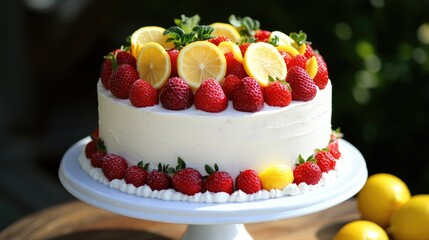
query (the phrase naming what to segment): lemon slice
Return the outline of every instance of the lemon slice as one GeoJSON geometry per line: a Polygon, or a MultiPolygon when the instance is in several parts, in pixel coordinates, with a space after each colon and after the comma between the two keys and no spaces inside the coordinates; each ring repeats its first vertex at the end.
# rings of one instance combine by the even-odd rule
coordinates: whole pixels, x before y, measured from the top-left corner
{"type": "Polygon", "coordinates": [[[276,47],[279,50],[285,51],[287,53],[292,57],[296,56],[296,55],[300,54],[300,52],[292,46],[290,45],[280,45],[276,47]]]}
{"type": "Polygon", "coordinates": [[[316,76],[318,69],[318,64],[315,56],[312,56],[311,58],[306,61],[306,71],[309,75],[311,79],[314,79],[315,75],[316,76]]]}
{"type": "Polygon", "coordinates": [[[247,74],[251,77],[255,79],[259,82],[261,86],[266,87],[269,83],[269,77],[275,79],[279,79],[283,80],[286,78],[287,70],[285,62],[283,58],[276,48],[272,45],[264,42],[257,42],[259,43],[254,43],[249,46],[244,57],[243,65],[247,74]]]}
{"type": "Polygon", "coordinates": [[[224,54],[229,52],[233,52],[232,53],[235,59],[236,60],[241,63],[243,62],[243,59],[241,51],[238,45],[232,42],[228,41],[224,41],[219,44],[218,47],[224,54]]]}
{"type": "Polygon", "coordinates": [[[240,35],[236,29],[231,25],[227,23],[222,23],[219,22],[209,25],[214,28],[214,31],[212,33],[213,36],[225,36],[229,38],[232,42],[239,43],[241,38],[240,35]]]}
{"type": "Polygon", "coordinates": [[[131,36],[131,51],[133,56],[137,58],[141,49],[143,45],[149,42],[156,42],[160,44],[166,49],[168,50],[174,47],[174,44],[171,42],[167,42],[165,41],[169,38],[168,36],[164,36],[163,33],[165,30],[164,28],[156,26],[147,26],[140,28],[134,32],[131,36]]]}
{"type": "Polygon", "coordinates": [[[203,81],[209,78],[213,78],[218,82],[222,80],[226,73],[226,60],[222,51],[215,45],[206,41],[197,41],[187,45],[180,50],[177,60],[177,67],[179,76],[184,79],[191,88],[196,91],[203,81]]]}
{"type": "Polygon", "coordinates": [[[286,34],[280,31],[274,31],[270,33],[269,37],[269,41],[271,41],[276,35],[278,38],[278,45],[294,45],[292,44],[296,42],[290,37],[286,34]]]}
{"type": "Polygon", "coordinates": [[[171,64],[169,56],[167,52],[162,45],[156,42],[148,42],[142,47],[138,56],[137,63],[137,69],[140,78],[149,82],[155,89],[159,89],[165,84],[169,77],[171,70],[171,64]]]}

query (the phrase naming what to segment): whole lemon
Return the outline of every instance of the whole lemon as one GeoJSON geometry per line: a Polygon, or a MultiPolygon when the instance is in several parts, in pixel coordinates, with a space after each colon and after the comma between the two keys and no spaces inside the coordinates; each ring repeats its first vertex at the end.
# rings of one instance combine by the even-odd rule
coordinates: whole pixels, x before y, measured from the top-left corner
{"type": "Polygon", "coordinates": [[[395,240],[429,240],[429,194],[422,194],[418,195],[412,196],[410,200],[406,203],[393,214],[390,220],[390,226],[388,230],[395,240]]]}
{"type": "Polygon", "coordinates": [[[279,164],[279,165],[270,166],[259,173],[258,175],[262,183],[262,185],[264,189],[269,191],[272,189],[282,189],[293,182],[294,178],[292,169],[287,165],[283,164],[279,164]]]}
{"type": "Polygon", "coordinates": [[[357,220],[348,223],[341,228],[334,237],[334,240],[389,240],[388,236],[384,229],[379,226],[371,221],[361,220],[357,220]]]}
{"type": "Polygon", "coordinates": [[[386,229],[389,224],[389,219],[394,212],[406,202],[410,199],[411,195],[407,185],[399,178],[393,175],[385,173],[379,173],[370,176],[365,184],[358,194],[357,199],[358,209],[363,219],[371,221],[386,229]]]}

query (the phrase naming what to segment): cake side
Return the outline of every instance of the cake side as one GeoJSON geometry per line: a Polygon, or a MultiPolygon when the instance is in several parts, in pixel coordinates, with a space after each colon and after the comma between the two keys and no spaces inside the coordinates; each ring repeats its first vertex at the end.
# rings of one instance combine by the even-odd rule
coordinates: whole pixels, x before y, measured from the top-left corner
{"type": "Polygon", "coordinates": [[[234,179],[239,172],[249,168],[259,172],[271,165],[284,164],[294,167],[297,162],[299,155],[306,156],[313,154],[316,148],[323,149],[329,142],[331,131],[331,114],[332,110],[331,95],[332,87],[330,82],[324,90],[320,90],[313,100],[306,102],[293,101],[291,105],[282,108],[265,105],[263,109],[256,113],[237,112],[230,106],[224,111],[220,113],[211,113],[203,112],[192,107],[181,111],[173,111],[167,110],[158,105],[147,108],[136,108],[128,101],[115,98],[99,82],[97,86],[99,106],[99,126],[100,136],[106,145],[108,152],[117,154],[126,158],[130,165],[136,165],[141,161],[149,163],[153,169],[160,163],[175,166],[179,157],[186,161],[188,166],[203,172],[205,164],[212,165],[216,163],[221,170],[227,170],[234,179]]]}

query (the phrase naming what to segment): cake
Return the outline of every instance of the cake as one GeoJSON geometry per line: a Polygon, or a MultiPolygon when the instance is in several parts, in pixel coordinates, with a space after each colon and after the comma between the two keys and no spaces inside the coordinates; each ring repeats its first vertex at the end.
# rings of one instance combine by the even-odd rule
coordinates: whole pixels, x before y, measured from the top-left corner
{"type": "Polygon", "coordinates": [[[246,17],[242,18],[232,15],[227,23],[216,23],[209,25],[198,25],[200,16],[182,17],[175,20],[176,26],[167,29],[151,26],[139,28],[131,36],[131,48],[123,48],[112,51],[105,57],[97,87],[99,122],[97,131],[93,133],[80,158],[81,165],[94,179],[125,192],[142,196],[170,200],[201,202],[216,202],[247,201],[299,194],[328,183],[335,179],[341,167],[341,154],[338,149],[338,139],[340,135],[332,131],[331,121],[332,107],[332,85],[328,75],[327,66],[319,52],[314,50],[303,32],[287,34],[279,31],[261,30],[259,21],[246,17]],[[166,187],[158,187],[153,183],[155,172],[168,176],[166,187]]]}

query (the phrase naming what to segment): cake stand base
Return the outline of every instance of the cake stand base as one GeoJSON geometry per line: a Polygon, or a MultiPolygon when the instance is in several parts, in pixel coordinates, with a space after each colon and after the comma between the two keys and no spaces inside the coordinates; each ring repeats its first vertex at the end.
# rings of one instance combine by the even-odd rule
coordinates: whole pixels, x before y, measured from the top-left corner
{"type": "Polygon", "coordinates": [[[225,239],[236,240],[254,240],[251,236],[247,231],[244,224],[225,224],[227,225],[219,224],[214,225],[189,225],[183,237],[183,240],[194,240],[198,239],[213,240],[225,239]]]}
{"type": "Polygon", "coordinates": [[[355,195],[365,184],[368,174],[364,158],[356,148],[345,140],[340,140],[340,149],[343,155],[342,161],[347,165],[334,182],[306,193],[293,196],[256,201],[237,203],[232,202],[224,203],[196,203],[176,201],[167,201],[130,195],[93,180],[80,166],[78,159],[89,139],[85,138],[71,146],[63,157],[59,170],[59,178],[64,187],[73,195],[84,202],[99,208],[118,214],[139,219],[171,223],[188,224],[188,228],[183,237],[184,240],[196,240],[200,239],[211,240],[219,239],[226,240],[242,239],[247,240],[253,239],[243,224],[250,223],[263,222],[296,217],[320,211],[336,205],[355,195]]]}

